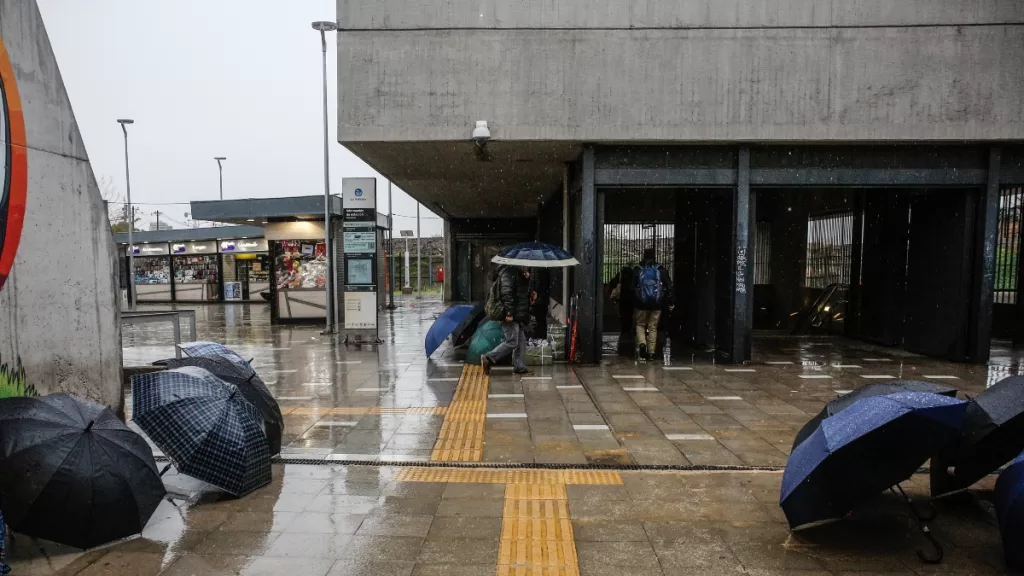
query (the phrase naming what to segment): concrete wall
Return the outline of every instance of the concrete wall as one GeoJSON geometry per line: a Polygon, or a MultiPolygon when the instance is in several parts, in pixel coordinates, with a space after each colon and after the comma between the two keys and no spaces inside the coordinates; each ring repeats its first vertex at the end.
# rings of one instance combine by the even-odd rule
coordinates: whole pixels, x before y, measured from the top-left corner
{"type": "Polygon", "coordinates": [[[495,140],[631,141],[907,141],[1024,139],[1024,2],[1013,0],[768,0],[635,1],[533,0],[482,3],[477,0],[338,0],[338,16],[344,31],[339,34],[339,140],[343,142],[467,140],[474,120],[488,119],[495,140]]]}
{"type": "MultiPolygon", "coordinates": [[[[66,392],[115,407],[121,403],[121,352],[114,244],[106,212],[35,0],[0,0],[0,41],[8,54],[12,74],[3,76],[3,90],[8,102],[8,122],[16,116],[18,99],[23,110],[25,142],[6,140],[3,144],[16,159],[20,150],[27,150],[25,164],[7,162],[7,182],[24,182],[24,225],[19,236],[9,225],[4,239],[4,253],[18,245],[9,275],[0,292],[0,394],[11,394],[13,375],[23,375],[30,393],[66,392]]],[[[8,222],[22,212],[9,205],[6,212],[8,222]]]]}

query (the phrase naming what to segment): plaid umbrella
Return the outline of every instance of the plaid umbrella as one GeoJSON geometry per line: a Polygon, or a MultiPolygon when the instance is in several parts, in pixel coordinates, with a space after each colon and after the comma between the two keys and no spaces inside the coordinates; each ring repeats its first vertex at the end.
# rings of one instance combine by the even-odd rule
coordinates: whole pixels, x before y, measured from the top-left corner
{"type": "Polygon", "coordinates": [[[179,345],[180,350],[190,357],[224,357],[241,366],[252,369],[250,363],[238,353],[223,345],[218,343],[206,341],[195,341],[197,342],[185,343],[179,345]]]}
{"type": "Polygon", "coordinates": [[[209,483],[237,496],[241,496],[271,482],[270,454],[260,412],[245,400],[236,387],[219,379],[206,370],[198,367],[184,367],[132,377],[133,418],[140,427],[183,473],[209,483]]]}
{"type": "Polygon", "coordinates": [[[218,378],[229,384],[236,386],[245,399],[260,411],[264,424],[271,455],[280,453],[284,423],[279,405],[266,385],[252,369],[238,364],[224,357],[210,356],[194,358],[170,359],[161,361],[158,363],[172,369],[187,366],[193,366],[205,369],[218,378]]]}

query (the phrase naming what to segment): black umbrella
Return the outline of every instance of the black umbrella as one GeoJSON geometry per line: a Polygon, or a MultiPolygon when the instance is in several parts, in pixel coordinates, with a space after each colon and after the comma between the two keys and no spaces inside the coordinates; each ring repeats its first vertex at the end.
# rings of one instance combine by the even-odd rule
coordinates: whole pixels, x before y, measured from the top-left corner
{"type": "Polygon", "coordinates": [[[193,366],[205,369],[218,378],[237,387],[239,391],[246,400],[260,411],[264,423],[271,456],[280,453],[284,424],[283,417],[279,405],[266,385],[253,370],[222,357],[198,357],[164,360],[159,363],[172,369],[188,366],[193,366]]]}
{"type": "Polygon", "coordinates": [[[1024,451],[1024,376],[1014,376],[1002,380],[969,401],[967,412],[961,434],[956,440],[933,457],[931,465],[931,491],[933,498],[964,490],[990,473],[995,471],[1024,451]]]}
{"type": "Polygon", "coordinates": [[[63,394],[41,397],[23,397],[0,400],[0,500],[5,518],[14,531],[79,548],[90,548],[140,533],[166,493],[157,471],[151,449],[144,439],[130,429],[107,408],[63,394]]]}
{"type": "Polygon", "coordinates": [[[237,496],[241,496],[271,482],[271,470],[269,449],[260,412],[245,400],[236,387],[219,379],[205,369],[188,366],[177,369],[140,375],[132,377],[133,419],[182,473],[207,482],[237,496]]]}
{"type": "Polygon", "coordinates": [[[482,321],[487,317],[482,303],[474,303],[472,310],[469,314],[455,329],[451,334],[452,343],[454,347],[459,347],[468,345],[469,340],[476,331],[482,321]]]}
{"type": "Polygon", "coordinates": [[[817,430],[822,420],[838,413],[852,405],[859,399],[873,396],[886,395],[897,392],[922,392],[938,394],[950,397],[956,397],[957,389],[952,387],[928,382],[905,380],[898,380],[890,382],[869,384],[837,398],[827,403],[820,413],[813,418],[798,431],[793,444],[794,449],[817,430]]]}

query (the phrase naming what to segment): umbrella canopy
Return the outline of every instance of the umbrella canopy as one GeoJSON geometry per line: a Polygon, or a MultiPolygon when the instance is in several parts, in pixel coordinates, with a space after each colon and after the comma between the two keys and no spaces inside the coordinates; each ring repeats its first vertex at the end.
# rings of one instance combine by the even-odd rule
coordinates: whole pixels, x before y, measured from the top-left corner
{"type": "Polygon", "coordinates": [[[223,345],[218,343],[206,341],[197,341],[195,342],[179,344],[179,349],[187,355],[191,357],[204,357],[217,356],[226,358],[235,363],[247,368],[252,369],[250,363],[238,353],[223,345]]]}
{"type": "Polygon", "coordinates": [[[471,314],[473,309],[473,305],[458,305],[450,308],[441,313],[428,331],[425,338],[425,349],[427,357],[431,356],[462,322],[465,318],[471,314]]]}
{"type": "Polygon", "coordinates": [[[1007,568],[1015,573],[1024,571],[1024,547],[1019,546],[1024,539],[1024,454],[1021,454],[1000,474],[995,487],[994,500],[998,522],[1004,546],[1004,551],[1007,568]]]}
{"type": "Polygon", "coordinates": [[[259,411],[245,400],[236,387],[217,378],[205,369],[188,366],[171,370],[140,375],[132,377],[133,419],[159,448],[165,453],[181,472],[209,483],[237,496],[241,496],[270,482],[271,472],[269,448],[259,411]]]}
{"type": "Polygon", "coordinates": [[[172,369],[188,366],[195,366],[206,370],[226,383],[236,386],[245,399],[261,412],[271,456],[279,454],[281,449],[284,421],[279,405],[266,385],[252,369],[242,366],[223,357],[212,356],[194,358],[168,359],[160,363],[172,369]]]}
{"type": "Polygon", "coordinates": [[[495,264],[542,268],[547,267],[554,268],[558,267],[575,266],[580,263],[571,254],[556,246],[544,243],[530,242],[515,245],[503,250],[491,260],[495,264]]]}
{"type": "Polygon", "coordinates": [[[79,548],[90,548],[140,533],[165,495],[165,490],[158,473],[151,449],[143,438],[131,430],[108,408],[64,394],[41,397],[23,397],[0,400],[0,498],[6,520],[14,531],[79,548]]]}
{"type": "Polygon", "coordinates": [[[963,429],[955,441],[938,452],[931,462],[931,492],[933,497],[944,496],[965,489],[1017,456],[1024,448],[1024,377],[1014,376],[1002,380],[969,401],[963,429]]]}
{"type": "Polygon", "coordinates": [[[792,452],[783,475],[780,504],[793,529],[841,518],[862,501],[907,479],[941,446],[957,435],[966,409],[966,402],[936,394],[915,392],[899,392],[887,395],[862,398],[844,410],[822,421],[817,430],[792,452]]]}
{"type": "Polygon", "coordinates": [[[813,418],[798,431],[793,444],[794,449],[811,435],[825,418],[836,414],[855,403],[858,399],[874,396],[885,395],[903,391],[932,393],[955,398],[958,389],[948,386],[921,381],[901,380],[889,382],[869,384],[841,396],[827,403],[820,413],[813,418]]]}
{"type": "Polygon", "coordinates": [[[470,339],[478,328],[481,322],[487,317],[483,303],[473,303],[471,312],[466,317],[453,331],[451,335],[453,346],[458,347],[467,345],[470,339]]]}
{"type": "Polygon", "coordinates": [[[471,338],[468,349],[465,362],[468,364],[478,365],[482,355],[487,353],[494,349],[504,338],[502,327],[500,323],[493,320],[486,320],[479,328],[471,338]]]}

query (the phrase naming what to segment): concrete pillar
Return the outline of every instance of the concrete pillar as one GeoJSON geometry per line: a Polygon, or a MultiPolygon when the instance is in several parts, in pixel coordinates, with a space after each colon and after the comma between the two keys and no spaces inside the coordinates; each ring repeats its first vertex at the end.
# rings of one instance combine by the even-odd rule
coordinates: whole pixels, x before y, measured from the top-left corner
{"type": "Polygon", "coordinates": [[[990,356],[997,233],[997,220],[1000,198],[1000,187],[1001,151],[1000,147],[991,147],[989,157],[988,181],[984,192],[980,197],[977,208],[973,279],[970,312],[971,319],[968,337],[968,361],[978,363],[987,362],[990,356]]]}
{"type": "Polygon", "coordinates": [[[595,155],[593,147],[588,146],[584,150],[582,158],[582,185],[580,201],[581,218],[580,233],[580,264],[577,268],[576,286],[579,296],[577,315],[578,325],[576,329],[577,339],[576,351],[579,361],[585,363],[596,363],[600,361],[602,337],[602,310],[601,245],[601,231],[603,224],[602,201],[595,184],[595,155]]]}
{"type": "Polygon", "coordinates": [[[732,316],[731,331],[726,349],[731,362],[738,363],[749,361],[751,357],[753,294],[753,264],[751,250],[750,231],[754,221],[755,201],[750,190],[750,151],[748,147],[741,147],[739,151],[737,171],[737,186],[734,190],[732,206],[732,224],[733,240],[730,276],[732,280],[730,286],[732,299],[731,312],[732,316]]]}

